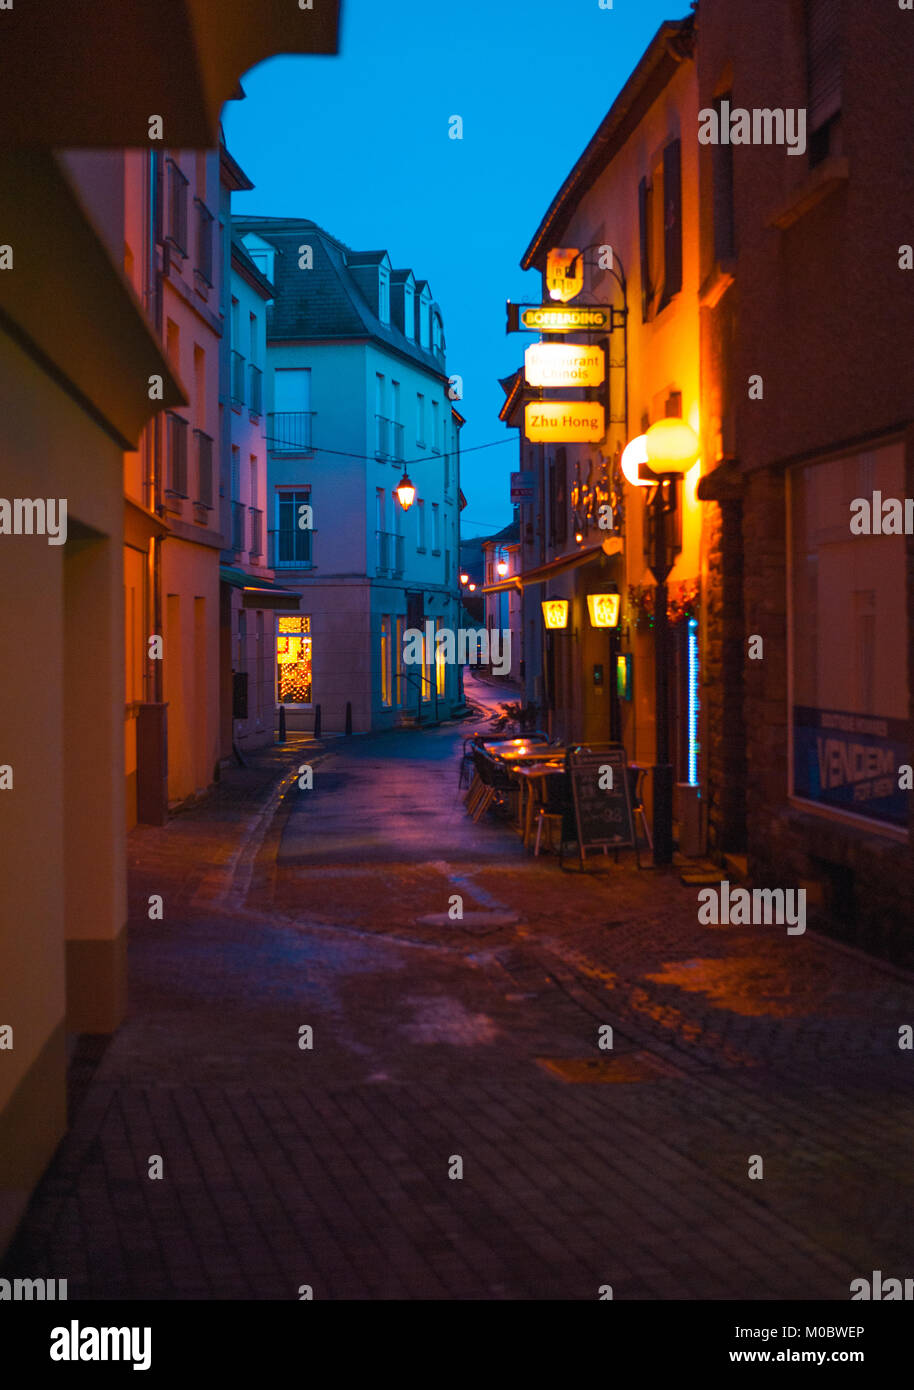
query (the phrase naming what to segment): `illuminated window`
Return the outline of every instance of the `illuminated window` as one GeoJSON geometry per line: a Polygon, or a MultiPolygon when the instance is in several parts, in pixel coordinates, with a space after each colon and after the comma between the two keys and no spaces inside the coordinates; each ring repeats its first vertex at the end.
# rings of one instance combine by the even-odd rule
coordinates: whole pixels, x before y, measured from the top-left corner
{"type": "Polygon", "coordinates": [[[277,668],[277,702],[281,704],[310,704],[312,699],[312,646],[310,616],[279,616],[277,620],[276,652],[277,668]]]}
{"type": "Polygon", "coordinates": [[[381,680],[381,701],[383,706],[390,706],[391,702],[390,634],[391,628],[391,620],[389,615],[383,615],[381,619],[380,648],[381,680]]]}
{"type": "Polygon", "coordinates": [[[435,651],[436,671],[436,689],[439,697],[445,697],[446,663],[440,645],[437,641],[437,634],[443,629],[444,619],[439,616],[436,620],[436,647],[435,651]]]}
{"type": "Polygon", "coordinates": [[[404,616],[397,616],[396,621],[396,643],[394,655],[395,687],[396,706],[402,706],[404,702],[404,676],[402,666],[403,641],[405,626],[405,620],[404,616]]]}

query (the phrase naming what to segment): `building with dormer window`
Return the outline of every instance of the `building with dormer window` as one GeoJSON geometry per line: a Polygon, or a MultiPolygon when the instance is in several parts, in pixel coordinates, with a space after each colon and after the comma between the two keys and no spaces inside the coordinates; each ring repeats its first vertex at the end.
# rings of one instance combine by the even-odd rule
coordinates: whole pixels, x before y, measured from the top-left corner
{"type": "Polygon", "coordinates": [[[448,395],[443,318],[427,282],[393,266],[386,250],[353,251],[313,222],[303,219],[236,217],[232,232],[274,288],[267,312],[264,392],[267,444],[267,562],[278,584],[301,595],[300,609],[277,613],[274,672],[275,706],[284,705],[289,729],[313,729],[318,705],[324,731],[344,730],[349,705],[354,732],[430,721],[450,713],[461,701],[457,668],[436,663],[431,642],[423,665],[403,665],[403,636],[408,628],[457,629],[458,613],[459,432],[462,422],[448,395]],[[404,511],[396,490],[405,470],[416,487],[416,502],[404,511]]]}

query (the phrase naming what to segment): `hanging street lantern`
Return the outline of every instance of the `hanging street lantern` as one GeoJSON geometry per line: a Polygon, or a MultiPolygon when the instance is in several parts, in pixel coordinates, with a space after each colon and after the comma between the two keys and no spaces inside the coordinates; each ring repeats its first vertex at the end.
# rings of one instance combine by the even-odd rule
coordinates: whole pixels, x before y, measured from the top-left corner
{"type": "Polygon", "coordinates": [[[497,562],[496,569],[499,576],[504,578],[508,573],[508,562],[503,559],[497,562]]]}
{"type": "Polygon", "coordinates": [[[467,585],[469,581],[469,575],[465,572],[461,572],[460,577],[460,581],[461,585],[467,585]]]}
{"type": "Polygon", "coordinates": [[[563,599],[548,599],[541,602],[545,627],[550,630],[566,629],[568,620],[568,601],[563,599]]]}
{"type": "Polygon", "coordinates": [[[401,506],[404,511],[407,511],[415,499],[416,493],[415,487],[410,480],[405,470],[403,476],[395,490],[401,506]]]}
{"type": "Polygon", "coordinates": [[[607,593],[603,594],[587,594],[587,601],[588,609],[592,628],[616,628],[619,621],[621,597],[618,593],[607,593]]]}

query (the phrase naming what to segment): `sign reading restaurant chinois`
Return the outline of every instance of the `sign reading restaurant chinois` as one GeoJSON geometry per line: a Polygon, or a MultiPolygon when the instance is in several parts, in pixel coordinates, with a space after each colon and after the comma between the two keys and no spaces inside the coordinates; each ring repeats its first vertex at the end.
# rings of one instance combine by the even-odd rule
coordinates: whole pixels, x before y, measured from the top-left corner
{"type": "Polygon", "coordinates": [[[605,353],[602,347],[565,343],[537,343],[528,347],[525,352],[525,376],[527,385],[539,387],[595,387],[603,382],[605,374],[605,353]]]}
{"type": "Polygon", "coordinates": [[[597,442],[603,440],[605,433],[605,414],[603,405],[590,402],[529,402],[525,407],[525,435],[528,441],[547,443],[584,442],[597,442]]]}

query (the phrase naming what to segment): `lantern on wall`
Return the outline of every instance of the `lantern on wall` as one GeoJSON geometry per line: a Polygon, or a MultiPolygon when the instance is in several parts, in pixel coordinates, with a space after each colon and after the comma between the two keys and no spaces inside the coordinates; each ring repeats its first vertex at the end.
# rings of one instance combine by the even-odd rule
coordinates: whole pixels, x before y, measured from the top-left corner
{"type": "Polygon", "coordinates": [[[628,443],[622,453],[620,461],[620,468],[627,482],[633,486],[651,486],[656,479],[641,476],[641,469],[648,464],[647,436],[643,434],[635,437],[628,443]]]}
{"type": "Polygon", "coordinates": [[[687,422],[678,417],[666,417],[658,420],[650,427],[644,437],[646,446],[647,460],[651,468],[658,474],[677,474],[687,472],[697,460],[700,446],[698,436],[687,422]]]}
{"type": "Polygon", "coordinates": [[[617,593],[587,594],[587,602],[591,625],[595,628],[614,628],[618,626],[621,602],[621,596],[617,593]]]}
{"type": "Polygon", "coordinates": [[[558,630],[567,628],[568,616],[568,601],[563,599],[548,599],[541,602],[545,627],[550,630],[558,630]]]}

